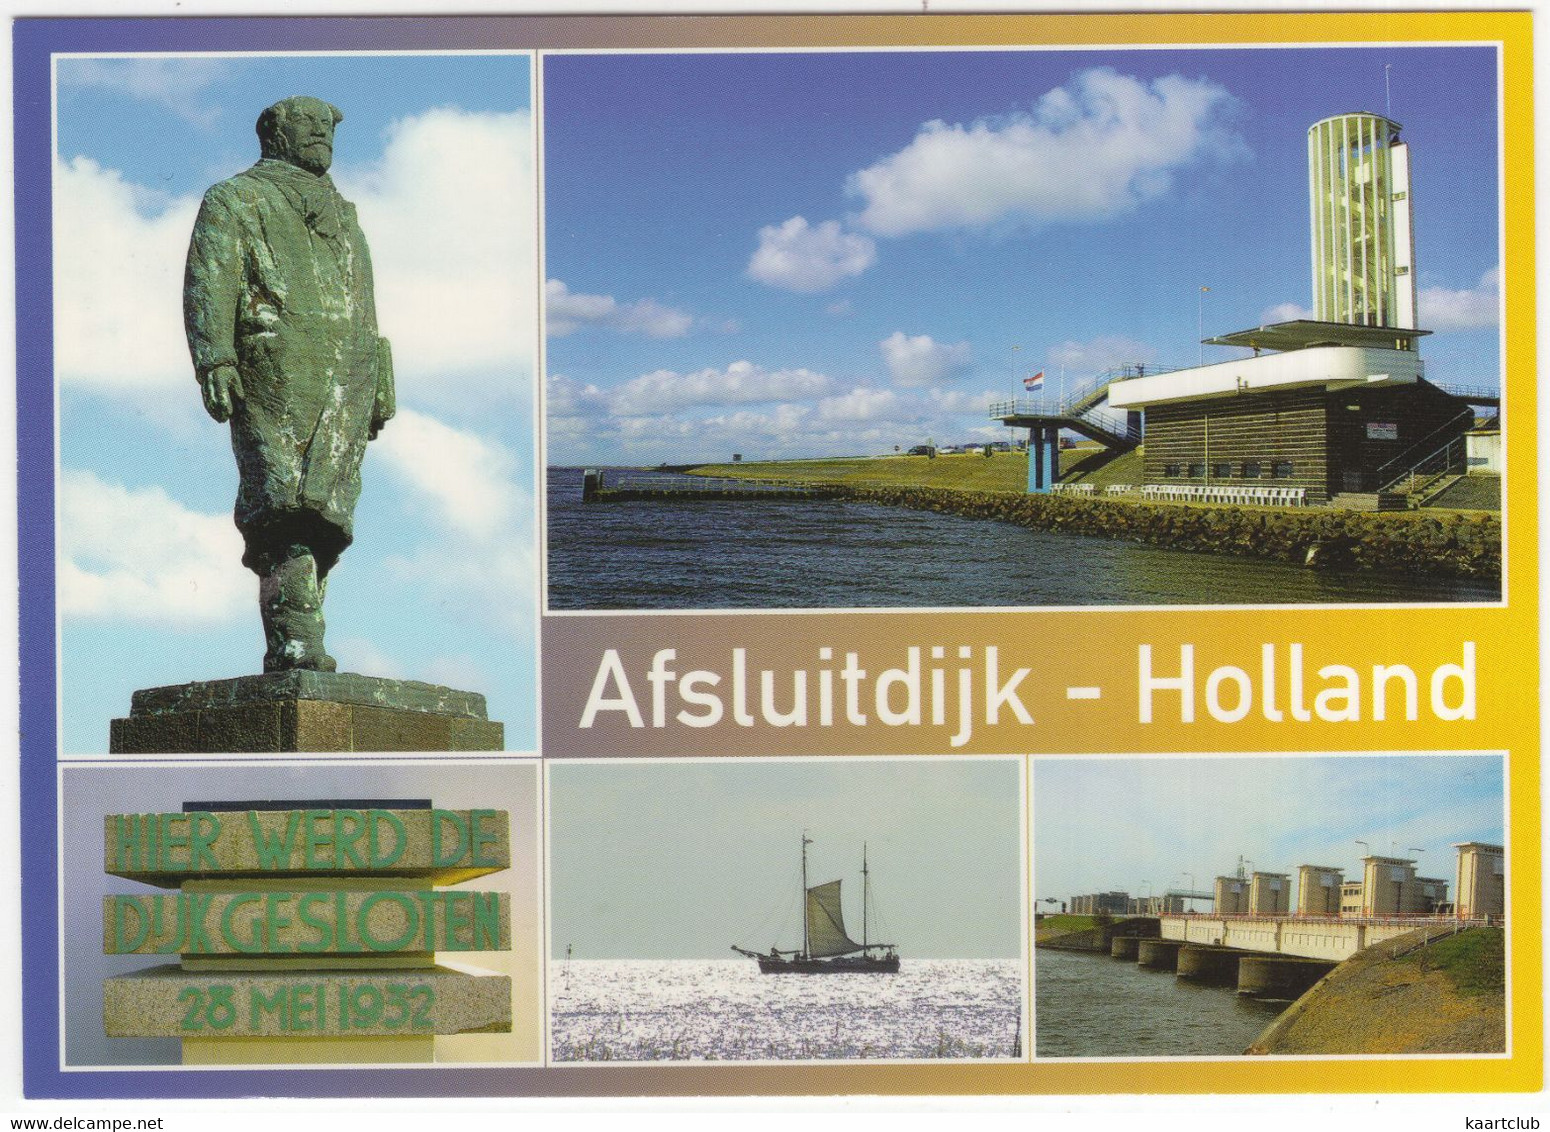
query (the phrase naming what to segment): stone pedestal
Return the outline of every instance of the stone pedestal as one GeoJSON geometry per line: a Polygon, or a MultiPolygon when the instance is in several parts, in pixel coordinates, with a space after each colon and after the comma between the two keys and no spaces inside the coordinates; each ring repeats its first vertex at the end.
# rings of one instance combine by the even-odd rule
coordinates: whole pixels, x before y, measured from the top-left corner
{"type": "Polygon", "coordinates": [[[109,752],[117,754],[445,751],[486,751],[503,749],[503,724],[488,719],[483,695],[418,682],[385,679],[355,674],[293,671],[145,689],[133,693],[129,717],[111,721],[109,752]]]}

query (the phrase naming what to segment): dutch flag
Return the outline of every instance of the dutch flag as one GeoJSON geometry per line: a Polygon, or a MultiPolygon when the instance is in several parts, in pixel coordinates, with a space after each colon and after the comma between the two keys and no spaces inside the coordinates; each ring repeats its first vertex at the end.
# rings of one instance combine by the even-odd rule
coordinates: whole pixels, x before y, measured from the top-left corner
{"type": "Polygon", "coordinates": [[[1042,389],[1044,378],[1044,371],[1040,372],[1030,377],[1024,379],[1025,390],[1033,391],[1042,389]]]}

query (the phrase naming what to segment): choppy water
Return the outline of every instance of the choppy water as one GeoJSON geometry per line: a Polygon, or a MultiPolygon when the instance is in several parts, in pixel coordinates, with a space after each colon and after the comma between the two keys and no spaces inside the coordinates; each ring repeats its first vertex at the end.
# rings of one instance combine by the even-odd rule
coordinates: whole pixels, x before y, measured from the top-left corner
{"type": "Polygon", "coordinates": [[[1237,995],[1232,987],[1207,986],[1176,978],[1173,973],[1144,970],[1133,960],[1117,960],[1105,954],[1037,950],[1035,959],[1035,1048],[1037,1057],[1139,1057],[1240,1055],[1287,1004],[1265,1002],[1237,995]]]}
{"type": "Polygon", "coordinates": [[[891,607],[1410,603],[1498,600],[1497,584],[1422,575],[1316,571],[1286,564],[1152,547],[1138,543],[1035,530],[998,522],[849,501],[755,500],[740,502],[686,500],[582,505],[580,469],[550,468],[548,482],[548,601],[551,609],[887,608],[891,607]]]}
{"type": "Polygon", "coordinates": [[[1022,1001],[1020,962],[1007,960],[911,960],[906,957],[898,974],[763,975],[751,959],[726,961],[578,960],[559,965],[551,971],[551,1050],[555,1061],[1005,1058],[1016,1056],[1022,1001]]]}

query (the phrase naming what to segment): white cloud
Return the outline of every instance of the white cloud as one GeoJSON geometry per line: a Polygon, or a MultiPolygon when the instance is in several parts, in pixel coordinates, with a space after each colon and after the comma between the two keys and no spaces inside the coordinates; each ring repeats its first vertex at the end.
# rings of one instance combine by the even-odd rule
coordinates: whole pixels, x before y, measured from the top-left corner
{"type": "Polygon", "coordinates": [[[1123,214],[1169,190],[1175,171],[1204,160],[1233,160],[1246,152],[1243,141],[1224,124],[1236,102],[1224,88],[1212,82],[1171,75],[1148,82],[1097,67],[1042,95],[1032,110],[964,124],[928,121],[908,146],[850,177],[846,190],[864,202],[856,225],[877,235],[892,236],[937,229],[983,229],[1004,221],[1036,224],[1092,222],[1123,214]]]}
{"type": "Polygon", "coordinates": [[[695,323],[690,315],[647,298],[621,305],[612,296],[572,293],[563,281],[550,278],[545,285],[546,330],[551,337],[564,336],[587,326],[597,326],[625,333],[637,333],[653,338],[683,337],[695,323]]]}
{"type": "Polygon", "coordinates": [[[243,542],[229,514],[210,515],[189,510],[158,487],[130,488],[100,479],[90,472],[65,468],[59,480],[59,521],[60,539],[59,596],[61,613],[66,617],[95,618],[178,626],[207,625],[248,613],[256,601],[256,581],[240,564],[243,542]]]}
{"type": "Polygon", "coordinates": [[[535,268],[533,169],[529,112],[472,113],[446,107],[398,121],[391,128],[381,161],[372,170],[338,170],[342,192],[355,201],[372,250],[380,327],[393,344],[395,368],[408,378],[400,395],[413,400],[419,390],[439,403],[450,397],[479,397],[459,376],[494,368],[532,370],[538,310],[531,282],[535,268]]]}
{"type": "Polygon", "coordinates": [[[559,373],[551,372],[546,377],[546,411],[550,418],[603,412],[607,410],[608,398],[598,386],[590,383],[583,384],[559,373]]]}
{"type": "Polygon", "coordinates": [[[812,227],[803,216],[794,216],[781,224],[760,228],[758,247],[751,258],[746,272],[750,277],[771,286],[802,293],[827,290],[846,278],[862,274],[875,261],[875,243],[866,236],[842,231],[839,222],[830,219],[812,227]]]}
{"type": "Polygon", "coordinates": [[[401,410],[379,438],[373,451],[384,460],[387,469],[425,499],[438,521],[458,534],[475,539],[487,539],[507,528],[529,501],[514,481],[518,463],[512,453],[495,441],[449,426],[430,416],[410,410],[401,410]]]}
{"type": "Polygon", "coordinates": [[[835,317],[848,317],[855,313],[852,302],[846,297],[829,304],[825,308],[825,313],[835,317]]]}
{"type": "MultiPolygon", "coordinates": [[[[892,390],[863,387],[858,387],[845,394],[822,399],[817,406],[817,417],[824,422],[884,420],[896,419],[908,403],[892,390]]],[[[919,409],[912,405],[903,412],[905,416],[913,415],[919,409]]]]}
{"type": "Polygon", "coordinates": [[[1048,350],[1046,356],[1049,367],[1066,369],[1068,378],[1079,378],[1100,373],[1116,366],[1154,361],[1157,353],[1152,346],[1121,336],[1100,336],[1087,341],[1068,340],[1048,350]]]}
{"type": "Polygon", "coordinates": [[[1477,286],[1466,290],[1454,290],[1433,286],[1422,289],[1417,297],[1418,321],[1423,328],[1438,331],[1463,331],[1493,328],[1498,325],[1501,294],[1501,273],[1499,268],[1492,268],[1483,274],[1477,286]]]}
{"type": "Polygon", "coordinates": [[[525,639],[531,632],[537,570],[534,533],[535,504],[531,493],[518,483],[520,468],[516,456],[497,441],[410,410],[402,410],[375,445],[389,473],[407,490],[407,504],[425,514],[431,536],[411,553],[389,559],[387,565],[400,578],[429,586],[442,602],[455,603],[467,619],[504,628],[507,633],[525,639]]]}
{"type": "Polygon", "coordinates": [[[929,335],[909,336],[897,331],[877,344],[891,375],[898,384],[908,387],[920,387],[930,385],[961,373],[970,366],[973,351],[967,341],[949,344],[935,342],[929,335]]]}
{"type": "Polygon", "coordinates": [[[1288,301],[1270,307],[1261,312],[1260,319],[1261,325],[1269,325],[1281,322],[1301,320],[1311,320],[1315,318],[1314,311],[1295,302],[1288,301]]]}
{"type": "MultiPolygon", "coordinates": [[[[379,321],[393,345],[402,401],[477,404],[512,395],[510,385],[466,381],[470,371],[504,369],[516,379],[532,369],[537,306],[530,284],[534,260],[532,170],[528,113],[492,114],[440,109],[394,123],[379,164],[367,170],[335,170],[343,192],[356,203],[373,252],[379,321]]],[[[198,401],[182,325],[183,266],[198,201],[189,196],[168,200],[85,158],[55,164],[55,338],[58,375],[65,385],[152,401],[175,396],[198,401]]]]}
{"type": "Polygon", "coordinates": [[[729,405],[810,398],[827,392],[832,384],[826,376],[803,368],[771,371],[745,360],[732,363],[723,370],[710,368],[686,374],[661,369],[624,383],[608,400],[613,411],[621,415],[659,414],[696,406],[729,405]]]}
{"type": "Polygon", "coordinates": [[[82,157],[54,166],[55,365],[62,382],[104,392],[132,393],[141,390],[198,399],[182,324],[183,267],[198,202],[188,197],[167,202],[123,180],[119,173],[82,157]]]}
{"type": "Polygon", "coordinates": [[[106,88],[130,97],[159,104],[187,120],[204,126],[213,122],[222,114],[219,106],[200,106],[199,99],[208,85],[228,72],[226,66],[219,59],[175,58],[112,59],[61,59],[56,67],[60,88],[106,88]]]}

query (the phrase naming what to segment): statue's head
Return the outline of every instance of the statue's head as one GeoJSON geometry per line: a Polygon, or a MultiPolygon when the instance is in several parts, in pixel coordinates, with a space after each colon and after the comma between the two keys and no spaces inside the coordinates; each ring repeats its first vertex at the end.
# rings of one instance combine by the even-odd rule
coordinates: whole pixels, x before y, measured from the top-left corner
{"type": "Polygon", "coordinates": [[[282,160],[320,176],[327,171],[331,164],[334,126],[344,119],[342,112],[323,100],[306,96],[294,96],[279,101],[262,112],[256,125],[263,157],[282,160]]]}

